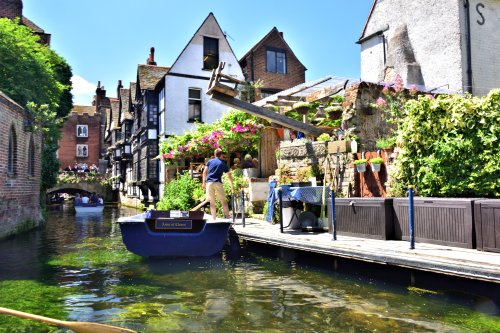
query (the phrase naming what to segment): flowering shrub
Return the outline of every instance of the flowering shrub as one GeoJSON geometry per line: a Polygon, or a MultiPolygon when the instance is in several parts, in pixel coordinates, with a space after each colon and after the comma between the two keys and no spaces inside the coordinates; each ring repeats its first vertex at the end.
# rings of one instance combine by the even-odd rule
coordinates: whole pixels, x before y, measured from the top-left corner
{"type": "Polygon", "coordinates": [[[160,146],[160,157],[166,164],[170,164],[177,160],[197,158],[209,156],[213,154],[214,149],[219,148],[228,153],[236,151],[255,152],[260,138],[260,135],[263,125],[257,122],[257,119],[251,115],[240,111],[230,110],[226,115],[217,121],[211,124],[197,124],[196,130],[183,135],[170,137],[163,141],[160,146]]]}

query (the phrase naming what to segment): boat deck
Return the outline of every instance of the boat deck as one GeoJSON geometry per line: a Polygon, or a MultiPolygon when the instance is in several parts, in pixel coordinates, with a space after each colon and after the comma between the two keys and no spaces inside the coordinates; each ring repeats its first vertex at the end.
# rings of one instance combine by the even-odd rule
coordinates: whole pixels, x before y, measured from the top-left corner
{"type": "Polygon", "coordinates": [[[274,225],[262,220],[247,218],[245,227],[242,226],[240,218],[236,221],[234,228],[239,238],[246,241],[269,244],[275,246],[324,254],[344,258],[413,269],[477,280],[500,283],[500,253],[485,252],[469,249],[423,243],[415,243],[415,250],[410,250],[408,241],[378,240],[337,235],[337,240],[333,241],[332,234],[324,232],[320,233],[304,232],[297,230],[285,229],[284,233],[280,233],[279,224],[274,225]]]}

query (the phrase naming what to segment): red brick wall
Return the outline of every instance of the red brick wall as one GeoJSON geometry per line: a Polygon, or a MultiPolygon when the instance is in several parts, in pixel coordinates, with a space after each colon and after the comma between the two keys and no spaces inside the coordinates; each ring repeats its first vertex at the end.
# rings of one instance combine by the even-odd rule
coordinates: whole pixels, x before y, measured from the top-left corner
{"type": "MultiPolygon", "coordinates": [[[[264,84],[263,90],[267,89],[284,90],[305,82],[305,68],[292,53],[286,44],[279,35],[277,31],[270,34],[268,38],[253,52],[253,66],[254,76],[253,81],[262,80],[264,84]],[[269,47],[286,50],[287,69],[287,73],[283,74],[268,72],[266,70],[266,47],[269,47]]],[[[252,53],[246,59],[246,67],[242,70],[248,74],[247,80],[251,80],[252,53]]]]}
{"type": "Polygon", "coordinates": [[[0,17],[5,17],[11,19],[22,16],[22,11],[23,5],[21,0],[0,0],[0,17]]]}
{"type": "Polygon", "coordinates": [[[100,149],[100,117],[97,113],[92,116],[86,114],[80,115],[73,111],[64,124],[62,131],[62,136],[59,142],[58,156],[62,169],[69,165],[74,165],[75,162],[88,164],[89,166],[93,164],[99,165],[100,149]],[[84,144],[88,145],[88,157],[76,157],[76,144],[84,144]],[[76,134],[77,125],[88,125],[88,137],[86,138],[77,137],[76,134]]]}
{"type": "Polygon", "coordinates": [[[39,195],[40,190],[41,138],[40,134],[33,132],[24,131],[23,125],[26,118],[26,113],[21,107],[13,102],[4,95],[0,93],[0,214],[0,239],[23,230],[37,226],[41,219],[39,206],[40,202],[39,195]],[[8,162],[8,146],[10,131],[14,125],[17,141],[17,158],[15,166],[15,175],[8,174],[7,170],[8,162]],[[34,176],[28,175],[28,155],[29,143],[32,136],[34,141],[35,153],[34,176]]]}

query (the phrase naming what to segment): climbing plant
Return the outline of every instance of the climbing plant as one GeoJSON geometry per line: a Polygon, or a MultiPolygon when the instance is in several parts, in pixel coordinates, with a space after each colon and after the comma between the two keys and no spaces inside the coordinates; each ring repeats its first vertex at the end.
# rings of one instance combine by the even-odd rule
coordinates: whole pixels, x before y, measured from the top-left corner
{"type": "Polygon", "coordinates": [[[408,185],[415,184],[419,195],[443,197],[500,197],[500,124],[500,89],[494,89],[486,96],[481,98],[468,95],[443,95],[435,97],[428,95],[423,95],[407,101],[391,114],[397,116],[397,129],[395,133],[399,150],[399,155],[393,168],[391,184],[391,194],[397,196],[404,195],[408,185]]]}

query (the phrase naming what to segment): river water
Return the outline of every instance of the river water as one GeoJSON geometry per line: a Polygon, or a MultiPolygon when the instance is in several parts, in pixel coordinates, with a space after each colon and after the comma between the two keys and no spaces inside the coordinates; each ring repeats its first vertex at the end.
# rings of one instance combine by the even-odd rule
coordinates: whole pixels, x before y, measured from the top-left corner
{"type": "MultiPolygon", "coordinates": [[[[46,224],[39,229],[0,242],[0,306],[65,320],[97,322],[134,329],[143,332],[500,332],[500,309],[487,297],[468,294],[464,291],[450,293],[437,290],[426,290],[334,272],[310,265],[306,266],[292,260],[286,260],[244,247],[238,251],[227,246],[220,255],[208,258],[182,259],[144,259],[128,252],[122,244],[119,228],[114,222],[118,217],[134,214],[132,209],[106,209],[103,216],[75,216],[71,206],[60,210],[50,211],[46,224]]],[[[0,332],[64,332],[66,330],[19,319],[0,315],[0,332]]]]}

